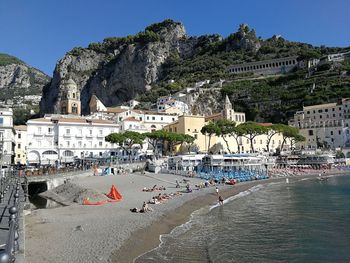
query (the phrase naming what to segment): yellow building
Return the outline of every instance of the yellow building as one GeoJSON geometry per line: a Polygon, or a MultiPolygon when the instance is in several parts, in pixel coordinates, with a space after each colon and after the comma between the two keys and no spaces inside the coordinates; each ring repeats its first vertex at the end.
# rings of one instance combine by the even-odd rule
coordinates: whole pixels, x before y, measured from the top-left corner
{"type": "MultiPolygon", "coordinates": [[[[195,139],[194,144],[198,145],[200,152],[207,152],[209,144],[209,135],[203,135],[201,132],[202,127],[207,124],[206,117],[202,116],[188,115],[179,116],[178,121],[177,121],[164,127],[166,131],[178,133],[192,135],[195,139]]],[[[238,146],[236,140],[232,137],[227,137],[228,145],[229,148],[232,153],[249,153],[251,149],[250,141],[246,138],[242,136],[238,138],[238,146]]],[[[254,139],[253,146],[255,152],[263,152],[267,151],[267,143],[268,139],[267,135],[259,135],[254,139]]],[[[281,134],[275,134],[271,139],[269,144],[269,148],[270,152],[274,152],[276,149],[281,147],[283,138],[282,138],[281,134]]],[[[216,144],[221,144],[223,148],[223,152],[229,152],[226,142],[224,141],[222,137],[212,136],[210,140],[210,148],[216,144]]],[[[260,125],[268,126],[273,124],[268,123],[268,124],[263,123],[260,125]]],[[[284,148],[288,148],[290,142],[288,141],[284,148]]]]}
{"type": "Polygon", "coordinates": [[[164,130],[177,133],[186,134],[193,136],[195,139],[194,143],[198,145],[200,150],[200,151],[204,151],[207,147],[206,142],[207,136],[206,136],[201,133],[201,128],[206,124],[204,116],[192,115],[181,115],[183,116],[179,116],[177,121],[168,125],[164,127],[164,130]]]}
{"type": "Polygon", "coordinates": [[[26,163],[26,158],[27,138],[27,126],[23,125],[18,125],[20,126],[14,126],[15,132],[16,132],[15,139],[15,164],[20,164],[25,165],[26,163]]]}

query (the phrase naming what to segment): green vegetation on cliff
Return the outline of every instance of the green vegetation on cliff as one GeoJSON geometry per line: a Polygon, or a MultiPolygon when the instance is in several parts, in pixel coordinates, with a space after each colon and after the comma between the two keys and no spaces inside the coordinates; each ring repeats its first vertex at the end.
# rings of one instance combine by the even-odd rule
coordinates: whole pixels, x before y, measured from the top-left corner
{"type": "Polygon", "coordinates": [[[11,56],[6,54],[0,53],[0,66],[4,66],[10,64],[24,64],[24,62],[15,57],[11,56]]]}

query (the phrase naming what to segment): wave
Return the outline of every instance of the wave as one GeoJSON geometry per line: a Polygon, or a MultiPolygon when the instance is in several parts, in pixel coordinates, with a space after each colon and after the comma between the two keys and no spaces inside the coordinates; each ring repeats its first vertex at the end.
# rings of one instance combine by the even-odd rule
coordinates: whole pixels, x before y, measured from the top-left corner
{"type": "MultiPolygon", "coordinates": [[[[262,185],[257,185],[245,191],[239,193],[226,199],[225,199],[223,203],[225,204],[237,199],[243,197],[260,190],[265,187],[262,185]]],[[[210,211],[215,208],[219,207],[220,205],[218,202],[217,204],[210,206],[209,211],[210,211]]]]}

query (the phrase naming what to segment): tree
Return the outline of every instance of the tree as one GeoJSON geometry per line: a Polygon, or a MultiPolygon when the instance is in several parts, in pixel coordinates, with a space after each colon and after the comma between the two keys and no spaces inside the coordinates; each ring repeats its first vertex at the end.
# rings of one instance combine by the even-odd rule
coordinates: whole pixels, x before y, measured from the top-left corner
{"type": "Polygon", "coordinates": [[[195,138],[193,136],[185,134],[184,137],[184,141],[187,145],[187,148],[189,153],[191,152],[190,150],[195,140],[195,138]]]}
{"type": "Polygon", "coordinates": [[[269,147],[272,137],[278,133],[279,132],[275,130],[273,124],[272,126],[266,127],[266,131],[267,129],[266,134],[267,135],[266,148],[267,152],[270,152],[270,148],[269,147]]]}
{"type": "Polygon", "coordinates": [[[290,138],[288,139],[296,138],[299,134],[299,130],[297,128],[286,125],[280,124],[279,129],[281,129],[282,138],[281,151],[283,151],[284,144],[285,144],[287,139],[290,138]]]}
{"type": "Polygon", "coordinates": [[[291,139],[291,149],[295,148],[296,144],[296,143],[305,141],[306,139],[305,137],[299,134],[297,134],[292,138],[291,139]]]}
{"type": "Polygon", "coordinates": [[[165,139],[167,141],[168,145],[168,149],[171,154],[173,153],[173,149],[177,144],[181,144],[182,145],[185,140],[185,136],[184,134],[180,134],[171,132],[166,132],[165,139]]]}
{"type": "Polygon", "coordinates": [[[223,151],[224,148],[222,144],[219,142],[220,143],[215,143],[209,150],[210,153],[214,154],[218,154],[223,151]]]}
{"type": "Polygon", "coordinates": [[[236,126],[235,126],[230,134],[230,136],[231,136],[235,139],[237,146],[237,152],[240,153],[239,138],[239,137],[243,136],[244,133],[240,126],[240,125],[236,126]]]}
{"type": "Polygon", "coordinates": [[[217,125],[213,122],[209,122],[209,123],[202,127],[201,132],[203,135],[207,135],[209,136],[208,149],[208,153],[210,148],[211,138],[212,136],[220,133],[220,131],[217,125]]]}
{"type": "Polygon", "coordinates": [[[266,127],[259,124],[258,123],[249,121],[250,122],[241,123],[243,124],[238,125],[242,131],[244,137],[245,137],[250,140],[251,151],[254,152],[254,144],[253,146],[254,139],[256,136],[264,134],[267,130],[266,127]]]}
{"type": "Polygon", "coordinates": [[[129,157],[129,160],[131,160],[131,155],[135,146],[139,145],[140,147],[141,148],[145,138],[145,136],[146,135],[131,131],[127,131],[123,133],[112,133],[105,137],[105,141],[112,143],[116,143],[117,144],[126,151],[129,157]]]}
{"type": "Polygon", "coordinates": [[[221,136],[225,142],[228,150],[230,154],[231,152],[228,142],[228,138],[227,137],[231,135],[234,131],[236,124],[235,122],[225,119],[219,119],[216,123],[216,124],[219,129],[218,130],[219,132],[215,135],[220,136],[221,136]]]}
{"type": "Polygon", "coordinates": [[[164,141],[166,136],[166,132],[163,130],[157,130],[155,131],[149,132],[144,134],[144,135],[148,140],[149,144],[152,146],[154,155],[156,156],[158,153],[158,146],[161,142],[162,144],[162,148],[164,148],[164,141]]]}

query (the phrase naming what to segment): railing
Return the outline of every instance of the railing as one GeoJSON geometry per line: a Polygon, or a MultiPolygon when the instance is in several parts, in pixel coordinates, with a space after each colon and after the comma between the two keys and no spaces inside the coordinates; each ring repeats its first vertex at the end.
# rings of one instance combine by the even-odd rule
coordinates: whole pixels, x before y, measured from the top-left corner
{"type": "Polygon", "coordinates": [[[24,190],[24,198],[23,202],[27,202],[28,190],[28,185],[26,176],[21,178],[16,175],[18,175],[17,171],[13,171],[6,175],[1,177],[0,198],[1,196],[0,203],[4,203],[4,210],[2,215],[3,217],[8,206],[11,206],[8,208],[9,216],[9,222],[8,235],[6,239],[6,243],[3,245],[4,247],[0,253],[0,263],[15,262],[16,258],[15,259],[16,254],[19,250],[19,237],[18,228],[19,230],[18,217],[19,211],[21,210],[20,195],[21,184],[24,190]],[[22,178],[23,182],[20,182],[22,178]]]}

